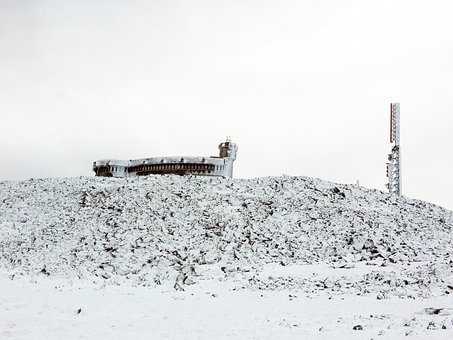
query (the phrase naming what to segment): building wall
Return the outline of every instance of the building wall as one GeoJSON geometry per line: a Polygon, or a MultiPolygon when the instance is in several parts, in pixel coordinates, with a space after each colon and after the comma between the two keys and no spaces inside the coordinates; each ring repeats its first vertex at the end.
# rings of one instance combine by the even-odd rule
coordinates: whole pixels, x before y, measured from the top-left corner
{"type": "Polygon", "coordinates": [[[227,141],[219,145],[219,157],[175,157],[153,158],[123,161],[121,160],[107,160],[97,161],[93,163],[93,170],[96,176],[111,177],[127,177],[142,176],[154,174],[162,174],[193,175],[231,177],[233,176],[233,165],[236,158],[237,148],[236,144],[227,141]]]}

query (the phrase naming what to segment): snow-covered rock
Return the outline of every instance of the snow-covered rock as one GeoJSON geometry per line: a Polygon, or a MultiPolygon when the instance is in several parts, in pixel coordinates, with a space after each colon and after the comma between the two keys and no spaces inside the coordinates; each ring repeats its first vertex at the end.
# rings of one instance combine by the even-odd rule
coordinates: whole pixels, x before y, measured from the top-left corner
{"type": "Polygon", "coordinates": [[[39,179],[20,182],[0,182],[0,266],[13,278],[19,276],[55,276],[69,279],[80,278],[109,283],[154,286],[170,280],[178,290],[209,278],[233,283],[235,289],[246,288],[272,290],[289,288],[315,294],[321,292],[336,293],[376,294],[380,299],[393,295],[404,297],[439,295],[453,293],[452,229],[453,225],[452,212],[428,203],[396,196],[351,185],[342,185],[304,177],[275,177],[252,179],[231,179],[169,176],[150,176],[130,179],[95,178],[39,179]],[[295,269],[284,272],[284,268],[295,269]]]}

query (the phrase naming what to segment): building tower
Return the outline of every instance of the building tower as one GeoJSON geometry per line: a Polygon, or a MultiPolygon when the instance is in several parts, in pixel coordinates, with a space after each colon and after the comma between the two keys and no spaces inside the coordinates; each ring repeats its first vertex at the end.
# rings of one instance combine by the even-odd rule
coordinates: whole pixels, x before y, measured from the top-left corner
{"type": "Polygon", "coordinates": [[[227,138],[227,140],[219,145],[219,157],[225,159],[225,172],[224,176],[227,177],[232,178],[233,176],[233,164],[236,158],[236,156],[238,148],[237,144],[233,143],[230,138],[227,138]]]}
{"type": "Polygon", "coordinates": [[[401,160],[400,137],[400,103],[391,103],[390,110],[390,142],[392,147],[391,152],[388,156],[387,171],[388,182],[387,186],[391,194],[402,195],[401,167],[401,160]]]}

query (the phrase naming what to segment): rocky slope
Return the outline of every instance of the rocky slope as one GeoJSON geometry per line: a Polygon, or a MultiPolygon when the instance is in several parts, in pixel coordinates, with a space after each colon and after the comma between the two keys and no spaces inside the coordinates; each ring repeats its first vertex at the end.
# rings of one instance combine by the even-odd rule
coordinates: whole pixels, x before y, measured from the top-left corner
{"type": "Polygon", "coordinates": [[[157,285],[168,280],[175,283],[175,288],[183,290],[187,285],[210,279],[231,283],[233,288],[272,289],[288,288],[309,293],[327,292],[331,294],[352,292],[359,294],[373,293],[379,298],[395,295],[403,297],[438,295],[453,293],[452,212],[425,202],[391,196],[382,192],[349,185],[341,185],[303,177],[284,177],[232,180],[213,178],[167,176],[150,176],[130,179],[86,178],[32,180],[20,182],[0,182],[0,265],[11,278],[18,276],[54,276],[72,279],[80,278],[114,284],[157,285]],[[312,268],[296,275],[298,268],[312,268]]]}

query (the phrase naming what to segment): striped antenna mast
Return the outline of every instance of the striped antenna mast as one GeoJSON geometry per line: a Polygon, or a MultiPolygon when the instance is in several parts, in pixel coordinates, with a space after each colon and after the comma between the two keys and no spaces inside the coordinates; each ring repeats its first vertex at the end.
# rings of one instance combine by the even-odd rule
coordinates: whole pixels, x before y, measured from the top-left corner
{"type": "Polygon", "coordinates": [[[390,108],[390,134],[391,152],[388,156],[387,171],[388,182],[387,187],[390,193],[398,195],[402,195],[401,165],[400,131],[400,103],[391,103],[390,108]]]}

